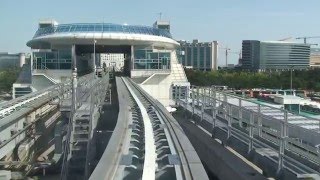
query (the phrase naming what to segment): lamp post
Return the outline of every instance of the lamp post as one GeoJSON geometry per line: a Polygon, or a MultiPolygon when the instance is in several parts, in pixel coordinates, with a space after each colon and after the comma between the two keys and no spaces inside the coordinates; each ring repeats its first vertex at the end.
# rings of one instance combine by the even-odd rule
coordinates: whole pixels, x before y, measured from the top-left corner
{"type": "Polygon", "coordinates": [[[94,76],[96,72],[96,42],[97,42],[94,38],[94,55],[93,59],[94,67],[94,76]]]}

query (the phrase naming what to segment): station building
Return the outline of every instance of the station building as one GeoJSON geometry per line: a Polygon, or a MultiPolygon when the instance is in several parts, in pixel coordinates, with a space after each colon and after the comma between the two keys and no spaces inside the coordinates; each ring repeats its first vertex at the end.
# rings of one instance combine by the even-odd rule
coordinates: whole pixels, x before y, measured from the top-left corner
{"type": "Polygon", "coordinates": [[[180,44],[171,37],[169,23],[156,23],[152,26],[129,25],[125,24],[97,23],[84,23],[60,24],[53,20],[39,21],[39,27],[34,36],[27,44],[31,49],[32,53],[31,67],[32,75],[32,84],[37,84],[37,90],[44,88],[49,84],[63,82],[71,77],[72,68],[77,68],[77,72],[79,76],[92,72],[94,68],[101,65],[100,59],[95,57],[100,57],[101,54],[123,54],[124,60],[124,71],[138,84],[151,95],[167,106],[173,103],[174,88],[177,86],[189,87],[190,85],[186,77],[183,67],[178,61],[176,50],[180,44]],[[40,84],[45,84],[43,88],[40,84]]]}

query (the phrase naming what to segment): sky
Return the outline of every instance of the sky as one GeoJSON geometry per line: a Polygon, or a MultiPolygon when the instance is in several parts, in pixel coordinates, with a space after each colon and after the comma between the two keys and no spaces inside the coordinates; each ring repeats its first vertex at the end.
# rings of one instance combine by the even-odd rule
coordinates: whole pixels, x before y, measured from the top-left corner
{"type": "MultiPolygon", "coordinates": [[[[241,49],[241,44],[243,39],[266,40],[278,40],[290,37],[294,38],[304,36],[320,36],[320,13],[319,9],[320,5],[320,0],[205,0],[103,0],[0,0],[0,52],[8,52],[12,53],[23,52],[30,52],[30,48],[26,47],[26,42],[32,38],[38,26],[38,21],[42,19],[54,19],[60,23],[103,22],[118,23],[122,24],[151,25],[159,18],[159,14],[161,11],[163,20],[169,20],[171,24],[171,32],[175,40],[186,40],[199,39],[199,41],[209,41],[218,40],[220,45],[218,65],[225,64],[225,54],[223,48],[227,47],[231,49],[228,60],[231,63],[238,63],[238,53],[241,49]]],[[[308,43],[320,43],[320,38],[318,39],[309,39],[308,43]]]]}

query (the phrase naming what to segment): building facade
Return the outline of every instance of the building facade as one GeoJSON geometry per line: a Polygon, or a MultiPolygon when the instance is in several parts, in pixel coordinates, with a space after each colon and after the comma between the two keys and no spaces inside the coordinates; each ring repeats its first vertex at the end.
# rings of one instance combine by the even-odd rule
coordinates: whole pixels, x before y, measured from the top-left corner
{"type": "Polygon", "coordinates": [[[310,61],[310,68],[319,68],[320,66],[320,48],[311,48],[310,61]]]}
{"type": "Polygon", "coordinates": [[[70,78],[72,69],[76,70],[79,76],[92,72],[95,68],[103,64],[104,59],[110,59],[110,64],[105,63],[106,66],[117,63],[116,67],[123,67],[128,76],[152,96],[157,99],[165,106],[173,104],[173,94],[176,86],[190,87],[190,86],[182,66],[178,61],[176,50],[179,46],[179,43],[173,39],[170,33],[170,23],[162,21],[154,23],[154,26],[148,26],[121,24],[103,23],[83,23],[61,24],[51,21],[40,21],[38,29],[34,36],[27,44],[32,50],[32,89],[39,90],[53,83],[63,82],[70,78]],[[34,81],[35,77],[39,80],[34,81]]]}
{"type": "Polygon", "coordinates": [[[104,53],[100,54],[100,67],[113,68],[114,68],[115,71],[120,71],[122,70],[124,66],[124,62],[125,58],[124,54],[120,53],[115,53],[103,54],[104,53]]]}
{"type": "Polygon", "coordinates": [[[217,41],[209,42],[200,42],[194,39],[192,43],[184,41],[179,41],[180,45],[179,51],[180,53],[180,61],[183,66],[187,68],[190,68],[203,71],[208,71],[217,70],[218,68],[217,64],[218,54],[218,43],[217,41]]]}
{"type": "Polygon", "coordinates": [[[23,66],[24,63],[25,65],[26,59],[26,55],[23,53],[12,54],[5,52],[7,53],[0,53],[0,70],[14,68],[18,68],[23,66]]]}
{"type": "Polygon", "coordinates": [[[277,70],[300,69],[305,69],[309,68],[310,58],[310,45],[306,44],[292,42],[276,41],[267,41],[247,40],[242,41],[242,69],[263,71],[266,70],[277,70]]]}

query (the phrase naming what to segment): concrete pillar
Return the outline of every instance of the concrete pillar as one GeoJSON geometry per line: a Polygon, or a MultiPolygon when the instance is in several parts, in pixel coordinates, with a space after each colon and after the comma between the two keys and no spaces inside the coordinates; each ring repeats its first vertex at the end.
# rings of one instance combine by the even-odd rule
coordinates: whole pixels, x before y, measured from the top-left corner
{"type": "Polygon", "coordinates": [[[33,62],[34,64],[33,60],[34,56],[32,49],[31,50],[31,57],[30,61],[32,61],[30,63],[31,67],[31,71],[32,73],[35,68],[33,62]]]}
{"type": "Polygon", "coordinates": [[[20,67],[22,67],[25,63],[25,53],[20,53],[19,56],[20,63],[20,67]]]}
{"type": "Polygon", "coordinates": [[[73,113],[74,113],[77,108],[77,95],[76,97],[77,93],[77,71],[76,64],[77,66],[76,59],[76,52],[75,45],[72,45],[72,62],[73,66],[72,71],[72,107],[71,109],[73,113]]]}
{"type": "Polygon", "coordinates": [[[130,61],[131,61],[129,68],[129,71],[131,71],[131,69],[134,70],[134,47],[132,44],[131,49],[131,57],[130,61]]]}

